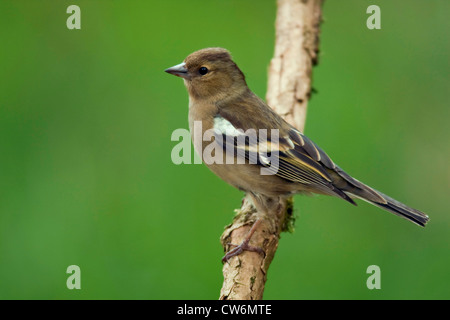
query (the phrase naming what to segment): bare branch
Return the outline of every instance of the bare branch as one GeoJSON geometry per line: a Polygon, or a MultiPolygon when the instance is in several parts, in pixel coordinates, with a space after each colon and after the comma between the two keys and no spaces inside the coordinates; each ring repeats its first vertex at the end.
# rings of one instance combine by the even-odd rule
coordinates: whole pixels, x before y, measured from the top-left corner
{"type": "MultiPolygon", "coordinates": [[[[321,10],[322,0],[278,0],[277,5],[275,54],[270,64],[269,73],[268,89],[266,99],[269,105],[291,124],[303,131],[306,116],[307,104],[310,96],[312,67],[317,63],[319,42],[319,27],[321,20],[321,10]]],[[[219,299],[241,300],[262,300],[268,269],[277,249],[281,231],[288,230],[292,212],[292,199],[279,198],[278,204],[269,217],[260,223],[251,239],[251,245],[263,248],[265,256],[255,252],[246,251],[223,265],[224,281],[219,299]]],[[[240,244],[259,215],[251,204],[250,198],[246,197],[232,224],[227,226],[222,236],[221,241],[225,251],[229,251],[233,244],[240,244]]]]}

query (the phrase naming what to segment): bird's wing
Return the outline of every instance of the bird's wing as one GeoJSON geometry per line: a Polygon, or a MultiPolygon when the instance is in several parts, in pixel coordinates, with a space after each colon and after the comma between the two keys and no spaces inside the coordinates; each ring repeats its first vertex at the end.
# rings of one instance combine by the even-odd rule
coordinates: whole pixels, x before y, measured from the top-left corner
{"type": "Polygon", "coordinates": [[[245,129],[237,129],[233,123],[233,117],[225,117],[222,115],[217,115],[214,120],[214,128],[216,137],[216,141],[221,141],[223,146],[226,151],[233,150],[234,155],[243,157],[251,163],[265,167],[274,174],[290,182],[299,183],[308,186],[309,189],[315,189],[336,195],[354,204],[354,201],[345,193],[338,188],[333,183],[333,177],[330,173],[338,168],[323,150],[322,150],[308,138],[292,127],[284,122],[277,134],[268,131],[274,128],[267,128],[267,133],[262,132],[251,128],[245,129]]]}

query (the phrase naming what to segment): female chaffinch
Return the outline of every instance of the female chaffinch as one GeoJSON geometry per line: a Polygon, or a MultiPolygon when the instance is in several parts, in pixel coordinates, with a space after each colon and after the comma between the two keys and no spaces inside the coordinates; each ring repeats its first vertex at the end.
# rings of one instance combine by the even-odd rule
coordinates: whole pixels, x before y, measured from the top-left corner
{"type": "MultiPolygon", "coordinates": [[[[409,207],[351,177],[333,162],[327,154],[308,138],[286,122],[247,87],[244,74],[233,61],[229,52],[222,48],[207,48],[192,53],[180,64],[164,71],[183,78],[189,94],[189,123],[195,149],[209,168],[223,180],[250,195],[257,210],[263,215],[269,212],[269,204],[275,199],[298,193],[316,193],[339,197],[355,205],[354,198],[359,198],[421,226],[425,226],[429,219],[428,215],[409,207]],[[208,131],[213,133],[212,139],[203,139],[208,131]],[[208,154],[207,149],[211,150],[211,144],[217,148],[208,154]],[[217,154],[222,150],[226,151],[223,156],[217,154]],[[262,169],[267,169],[264,175],[262,169]],[[242,159],[248,160],[243,163],[242,159]]],[[[224,261],[245,250],[261,251],[248,245],[249,236],[243,243],[225,256],[224,261]]],[[[255,223],[249,235],[254,231],[255,223]]]]}

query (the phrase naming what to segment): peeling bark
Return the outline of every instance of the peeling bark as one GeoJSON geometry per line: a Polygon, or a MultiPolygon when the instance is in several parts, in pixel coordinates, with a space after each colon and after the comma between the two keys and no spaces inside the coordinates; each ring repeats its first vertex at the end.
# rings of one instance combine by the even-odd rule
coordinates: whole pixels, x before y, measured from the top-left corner
{"type": "MultiPolygon", "coordinates": [[[[290,124],[303,132],[306,116],[307,104],[310,97],[312,68],[318,61],[319,35],[319,27],[321,20],[321,12],[322,0],[278,0],[277,5],[275,53],[269,68],[268,88],[266,98],[268,104],[290,124]]],[[[260,223],[251,239],[250,245],[260,247],[264,250],[265,255],[255,252],[245,251],[224,264],[223,269],[224,280],[219,299],[226,300],[262,300],[268,269],[277,249],[281,232],[289,228],[292,221],[292,199],[280,199],[279,205],[260,223]]],[[[248,197],[246,197],[241,208],[237,213],[231,225],[227,226],[220,239],[226,253],[232,248],[232,244],[240,244],[246,236],[252,225],[259,216],[248,197]]]]}

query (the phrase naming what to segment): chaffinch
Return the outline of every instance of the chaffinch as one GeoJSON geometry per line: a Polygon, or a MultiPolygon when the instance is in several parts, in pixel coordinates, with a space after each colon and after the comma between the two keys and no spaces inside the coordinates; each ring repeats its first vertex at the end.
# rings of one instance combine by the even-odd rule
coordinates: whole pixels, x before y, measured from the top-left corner
{"type": "MultiPolygon", "coordinates": [[[[286,122],[261,99],[248,88],[244,74],[233,61],[229,52],[222,48],[206,48],[191,54],[181,63],[164,71],[184,79],[189,95],[189,124],[195,149],[209,168],[223,180],[250,195],[257,210],[263,214],[269,212],[268,199],[280,198],[298,193],[315,193],[336,196],[356,205],[353,199],[359,198],[421,226],[425,226],[429,219],[428,215],[409,207],[351,177],[332,161],[328,155],[311,140],[286,122]],[[223,155],[218,155],[221,150],[225,151],[223,155]]],[[[250,247],[248,241],[235,250],[238,254],[243,250],[259,251],[259,249],[250,247]]],[[[232,253],[224,258],[229,259],[232,253]]]]}

